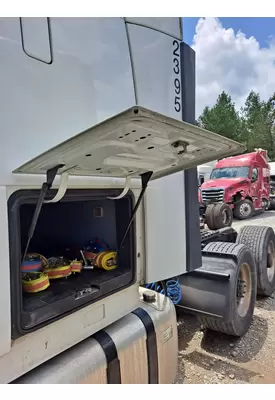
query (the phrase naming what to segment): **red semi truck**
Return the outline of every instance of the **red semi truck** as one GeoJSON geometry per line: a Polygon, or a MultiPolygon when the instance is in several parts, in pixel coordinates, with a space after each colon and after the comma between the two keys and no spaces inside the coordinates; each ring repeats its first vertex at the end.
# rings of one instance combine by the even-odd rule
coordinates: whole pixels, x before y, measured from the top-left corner
{"type": "Polygon", "coordinates": [[[254,152],[222,159],[216,163],[210,177],[210,179],[202,184],[199,189],[199,202],[206,207],[206,215],[211,215],[212,220],[214,214],[226,226],[231,224],[232,220],[232,213],[229,208],[233,211],[234,216],[238,219],[245,219],[253,216],[255,212],[261,212],[269,208],[270,188],[270,168],[268,163],[267,152],[261,149],[256,149],[254,152]],[[218,204],[218,206],[213,205],[218,204]]]}

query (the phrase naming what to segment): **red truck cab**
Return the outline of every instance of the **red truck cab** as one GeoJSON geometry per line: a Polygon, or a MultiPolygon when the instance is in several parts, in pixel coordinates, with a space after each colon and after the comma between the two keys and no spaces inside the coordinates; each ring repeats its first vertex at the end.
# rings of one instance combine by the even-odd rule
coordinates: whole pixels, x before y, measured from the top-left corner
{"type": "Polygon", "coordinates": [[[210,176],[210,180],[203,183],[199,189],[199,201],[205,205],[213,203],[222,202],[229,204],[233,211],[235,217],[239,219],[245,219],[253,216],[255,212],[263,211],[269,207],[270,185],[270,168],[268,163],[267,152],[261,149],[256,149],[254,152],[237,156],[222,159],[217,162],[210,176]]]}

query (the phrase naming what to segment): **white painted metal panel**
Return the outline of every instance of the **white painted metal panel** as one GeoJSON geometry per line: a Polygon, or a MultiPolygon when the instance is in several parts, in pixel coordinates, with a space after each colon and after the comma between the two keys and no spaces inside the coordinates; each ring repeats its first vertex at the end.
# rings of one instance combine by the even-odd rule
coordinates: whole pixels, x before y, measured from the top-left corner
{"type": "Polygon", "coordinates": [[[124,18],[50,18],[53,60],[50,65],[30,57],[23,51],[19,18],[0,18],[0,56],[1,60],[0,71],[0,103],[1,137],[0,156],[2,163],[0,174],[0,181],[12,182],[11,174],[16,167],[80,132],[135,105],[133,80],[124,18]]]}
{"type": "Polygon", "coordinates": [[[139,25],[153,29],[165,33],[174,37],[182,41],[182,18],[174,17],[125,17],[126,22],[139,25]]]}
{"type": "Polygon", "coordinates": [[[0,243],[1,247],[0,268],[0,308],[1,306],[0,315],[0,356],[10,351],[11,341],[11,336],[10,293],[10,272],[9,249],[8,226],[7,203],[7,195],[5,187],[0,187],[0,243]]]}
{"type": "Polygon", "coordinates": [[[128,288],[71,314],[39,330],[24,336],[13,342],[10,352],[0,358],[0,384],[8,383],[43,363],[51,358],[68,349],[100,330],[126,315],[138,306],[139,296],[137,284],[128,288]]]}
{"type": "Polygon", "coordinates": [[[50,34],[49,19],[45,17],[38,18],[32,17],[25,17],[20,19],[21,24],[22,44],[23,48],[26,54],[29,56],[46,63],[52,63],[52,57],[50,39],[50,34]]]}
{"type": "Polygon", "coordinates": [[[179,173],[151,182],[146,192],[145,199],[145,229],[146,251],[146,272],[145,279],[147,283],[154,282],[180,275],[186,271],[186,214],[184,200],[184,177],[182,173],[179,173]]]}
{"type": "Polygon", "coordinates": [[[135,88],[136,92],[137,104],[149,109],[174,118],[181,119],[182,114],[181,105],[181,85],[180,62],[180,41],[172,37],[154,30],[137,25],[127,24],[134,79],[135,88]]]}
{"type": "Polygon", "coordinates": [[[139,107],[135,107],[82,133],[40,155],[24,165],[17,168],[15,172],[34,174],[45,174],[47,170],[61,164],[60,172],[69,171],[70,174],[86,176],[90,175],[124,177],[130,175],[137,177],[150,170],[154,173],[152,179],[156,179],[198,165],[203,161],[209,161],[224,154],[235,153],[242,148],[240,144],[200,128],[139,107]]]}

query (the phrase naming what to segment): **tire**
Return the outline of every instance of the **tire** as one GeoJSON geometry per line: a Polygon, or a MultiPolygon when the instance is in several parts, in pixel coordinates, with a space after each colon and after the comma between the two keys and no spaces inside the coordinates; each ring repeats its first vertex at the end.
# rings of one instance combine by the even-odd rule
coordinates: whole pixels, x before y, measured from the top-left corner
{"type": "MultiPolygon", "coordinates": [[[[228,292],[230,297],[228,303],[231,310],[231,321],[224,321],[218,318],[202,316],[198,316],[199,321],[208,329],[221,332],[230,335],[240,337],[247,331],[251,324],[256,300],[256,287],[257,283],[256,266],[253,256],[249,248],[243,245],[233,243],[219,242],[214,242],[208,244],[203,250],[213,253],[232,255],[236,257],[236,274],[228,281],[230,291],[228,292]],[[246,282],[247,286],[243,298],[240,298],[240,292],[237,291],[241,280],[246,282]]],[[[228,267],[225,264],[225,269],[228,267]]]]}
{"type": "Polygon", "coordinates": [[[253,204],[249,199],[245,199],[236,203],[234,207],[234,215],[237,219],[242,220],[249,218],[253,216],[255,212],[253,204]]]}
{"type": "Polygon", "coordinates": [[[270,201],[269,210],[275,210],[275,199],[271,199],[270,201]]]}
{"type": "Polygon", "coordinates": [[[265,199],[263,199],[263,203],[262,212],[268,211],[269,210],[270,202],[269,200],[265,199]]]}
{"type": "Polygon", "coordinates": [[[215,228],[216,229],[220,229],[225,227],[229,227],[232,225],[233,219],[233,215],[232,211],[230,207],[227,203],[219,203],[215,204],[212,211],[213,213],[213,217],[215,228]]]}
{"type": "Polygon", "coordinates": [[[205,220],[207,225],[210,230],[217,230],[222,228],[227,227],[232,225],[233,217],[232,211],[230,207],[227,203],[215,203],[217,204],[212,204],[208,205],[205,214],[205,220]]]}
{"type": "Polygon", "coordinates": [[[207,206],[205,213],[205,222],[210,230],[214,230],[216,229],[215,227],[214,220],[213,209],[215,205],[216,204],[211,204],[207,206]]]}
{"type": "Polygon", "coordinates": [[[265,296],[270,296],[275,288],[275,234],[273,228],[266,226],[246,226],[241,228],[236,240],[236,243],[241,243],[250,248],[254,257],[257,269],[257,294],[265,296]]]}

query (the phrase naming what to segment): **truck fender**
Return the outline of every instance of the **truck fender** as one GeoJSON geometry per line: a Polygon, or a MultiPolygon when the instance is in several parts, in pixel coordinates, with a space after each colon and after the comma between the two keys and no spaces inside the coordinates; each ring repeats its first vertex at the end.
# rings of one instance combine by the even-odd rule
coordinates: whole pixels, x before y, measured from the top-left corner
{"type": "Polygon", "coordinates": [[[233,202],[236,203],[245,199],[247,199],[253,202],[253,199],[248,195],[246,191],[241,191],[243,190],[239,191],[239,190],[232,196],[233,198],[233,202]]]}

